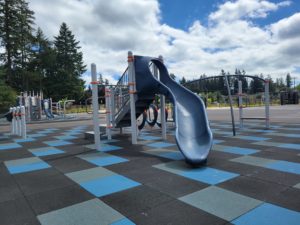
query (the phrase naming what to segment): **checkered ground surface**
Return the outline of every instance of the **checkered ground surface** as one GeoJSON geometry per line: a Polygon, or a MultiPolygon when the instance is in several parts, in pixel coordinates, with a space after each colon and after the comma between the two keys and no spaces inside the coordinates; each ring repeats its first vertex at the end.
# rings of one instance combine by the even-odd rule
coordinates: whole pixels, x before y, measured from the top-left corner
{"type": "Polygon", "coordinates": [[[174,138],[174,130],[169,129],[168,141],[162,141],[158,130],[141,132],[139,136],[139,144],[134,146],[130,142],[130,136],[126,134],[113,136],[112,140],[102,141],[101,151],[95,151],[92,142],[84,139],[84,132],[91,129],[85,126],[77,126],[62,129],[52,128],[30,131],[28,139],[13,138],[5,135],[0,135],[0,224],[85,225],[110,225],[153,224],[157,225],[176,224],[180,225],[219,224],[258,224],[287,225],[300,224],[300,124],[273,124],[271,130],[264,130],[263,125],[252,123],[236,136],[232,137],[230,123],[212,123],[214,138],[214,145],[206,166],[191,168],[185,163],[181,154],[177,149],[174,138]]]}

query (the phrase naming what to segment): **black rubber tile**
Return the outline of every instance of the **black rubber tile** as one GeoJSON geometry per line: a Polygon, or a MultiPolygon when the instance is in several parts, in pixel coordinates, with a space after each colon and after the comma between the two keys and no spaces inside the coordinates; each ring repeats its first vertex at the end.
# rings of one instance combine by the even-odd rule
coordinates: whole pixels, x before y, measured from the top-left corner
{"type": "Polygon", "coordinates": [[[160,205],[175,200],[167,195],[152,188],[141,185],[141,186],[113,194],[100,198],[103,201],[122,214],[127,217],[147,211],[160,205]]]}
{"type": "Polygon", "coordinates": [[[66,173],[78,171],[82,170],[96,167],[96,166],[88,162],[77,157],[64,157],[59,159],[51,160],[47,161],[48,165],[49,164],[56,169],[65,174],[66,173]]]}
{"type": "Polygon", "coordinates": [[[2,162],[12,160],[24,158],[31,157],[33,156],[30,152],[23,148],[17,148],[19,149],[14,149],[2,151],[0,151],[0,162],[2,162]]]}
{"type": "Polygon", "coordinates": [[[80,187],[79,185],[71,185],[73,186],[62,187],[64,188],[55,189],[48,191],[41,192],[36,194],[30,195],[26,197],[32,208],[35,212],[38,215],[62,208],[67,207],[71,205],[83,202],[94,198],[94,196],[80,187]]]}
{"type": "Polygon", "coordinates": [[[289,186],[293,186],[300,182],[300,176],[296,174],[288,173],[283,172],[269,169],[263,168],[259,167],[261,168],[259,168],[251,174],[248,175],[251,177],[257,179],[259,179],[285,185],[289,186]]]}
{"type": "MultiPolygon", "coordinates": [[[[72,144],[73,145],[58,146],[57,148],[62,150],[65,151],[65,154],[70,155],[75,155],[84,153],[91,152],[91,149],[86,148],[83,146],[79,146],[72,144]]],[[[69,141],[72,142],[72,140],[69,141]]]]}
{"type": "Polygon", "coordinates": [[[128,217],[135,223],[141,225],[152,225],[154,224],[161,225],[209,225],[207,224],[214,225],[219,225],[226,224],[226,221],[213,215],[209,214],[194,207],[188,205],[178,200],[174,200],[174,201],[163,204],[148,211],[142,212],[138,214],[133,216],[128,217]]]}
{"type": "Polygon", "coordinates": [[[209,186],[207,184],[189,179],[186,178],[181,176],[163,171],[159,172],[157,172],[152,174],[152,177],[149,173],[149,179],[143,184],[145,185],[162,192],[167,194],[173,197],[178,198],[183,196],[194,192],[205,188],[209,186]]]}
{"type": "Polygon", "coordinates": [[[0,223],[4,225],[23,225],[25,224],[30,225],[28,224],[33,225],[40,224],[37,220],[35,215],[28,204],[24,198],[20,198],[18,199],[2,203],[0,203],[0,223]]]}
{"type": "Polygon", "coordinates": [[[32,172],[15,175],[15,179],[24,195],[31,195],[37,193],[55,189],[72,185],[75,183],[62,174],[57,172],[56,173],[54,169],[46,169],[44,170],[43,170],[32,172]]]}
{"type": "Polygon", "coordinates": [[[264,181],[259,179],[248,177],[240,176],[220,184],[218,186],[231,191],[257,199],[263,201],[268,201],[272,199],[275,199],[279,193],[285,191],[288,187],[288,186],[277,184],[272,182],[264,181]]]}
{"type": "Polygon", "coordinates": [[[0,179],[0,202],[2,202],[14,200],[22,197],[23,196],[17,184],[13,178],[12,176],[1,176],[0,179]]]}
{"type": "Polygon", "coordinates": [[[8,176],[11,176],[9,172],[3,162],[0,162],[0,178],[8,176]]]}
{"type": "Polygon", "coordinates": [[[300,212],[300,190],[295,188],[288,188],[288,189],[280,193],[274,198],[272,198],[269,202],[286,208],[300,212]]]}
{"type": "Polygon", "coordinates": [[[244,164],[239,163],[230,161],[225,161],[219,160],[222,162],[218,163],[214,163],[212,167],[217,169],[224,170],[228,172],[238,173],[238,174],[247,176],[257,172],[257,171],[261,169],[260,167],[244,164]]]}
{"type": "Polygon", "coordinates": [[[37,148],[48,147],[48,145],[39,140],[37,141],[28,142],[18,143],[26,149],[37,148]]]}

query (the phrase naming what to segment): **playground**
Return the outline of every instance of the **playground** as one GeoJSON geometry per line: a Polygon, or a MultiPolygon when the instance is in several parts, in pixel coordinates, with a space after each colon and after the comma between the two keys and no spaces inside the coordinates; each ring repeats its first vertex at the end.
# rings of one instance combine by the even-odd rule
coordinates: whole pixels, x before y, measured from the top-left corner
{"type": "MultiPolygon", "coordinates": [[[[92,129],[92,121],[62,122],[28,125],[28,139],[24,140],[2,135],[0,148],[1,168],[0,166],[1,191],[0,200],[1,224],[100,224],[131,224],[297,224],[299,220],[300,173],[299,166],[299,130],[300,124],[295,122],[287,123],[285,118],[272,124],[270,130],[265,130],[263,123],[253,122],[245,124],[246,129],[238,132],[236,137],[232,136],[230,122],[228,116],[218,110],[207,110],[214,136],[214,144],[205,167],[194,169],[186,164],[176,146],[174,138],[174,127],[168,123],[167,134],[167,141],[162,141],[160,128],[146,128],[138,135],[138,145],[132,145],[129,131],[124,130],[124,134],[114,136],[111,141],[101,140],[102,151],[93,150],[92,141],[84,139],[84,132],[92,129]]],[[[299,106],[284,106],[287,117],[295,117],[293,113],[299,106]]],[[[280,114],[283,109],[271,108],[273,114],[280,114]]],[[[7,127],[0,126],[1,131],[8,132],[7,127]]],[[[103,116],[99,121],[106,122],[103,116]]],[[[299,114],[295,119],[300,122],[299,114]]]]}
{"type": "Polygon", "coordinates": [[[120,79],[117,85],[110,85],[105,88],[106,107],[105,114],[99,114],[97,82],[95,78],[97,65],[92,64],[93,106],[93,114],[87,114],[85,119],[69,120],[49,120],[45,123],[21,123],[27,114],[12,112],[12,126],[0,125],[0,212],[1,224],[84,225],[101,224],[105,225],[138,224],[188,224],[298,224],[300,220],[300,122],[299,105],[268,106],[268,82],[266,82],[265,107],[232,109],[226,108],[205,109],[204,104],[200,98],[171,79],[161,57],[157,58],[134,56],[128,54],[128,68],[120,79]],[[160,100],[159,107],[160,124],[153,123],[145,111],[157,96],[160,100]],[[173,111],[165,112],[167,99],[173,104],[173,111]],[[26,135],[22,129],[26,125],[26,135]]]}

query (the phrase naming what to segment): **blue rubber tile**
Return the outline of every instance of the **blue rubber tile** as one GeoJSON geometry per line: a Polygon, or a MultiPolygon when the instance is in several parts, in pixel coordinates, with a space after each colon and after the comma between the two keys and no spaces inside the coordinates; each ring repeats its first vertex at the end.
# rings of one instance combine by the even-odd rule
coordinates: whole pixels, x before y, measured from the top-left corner
{"type": "Polygon", "coordinates": [[[42,147],[44,148],[29,149],[30,152],[36,156],[46,156],[50,155],[61,154],[65,152],[61,150],[54,147],[42,147]]]}
{"type": "Polygon", "coordinates": [[[40,162],[31,163],[27,164],[21,165],[8,166],[8,169],[11,174],[15,174],[28,172],[33,171],[49,168],[51,167],[50,165],[42,161],[40,162]]]}
{"type": "Polygon", "coordinates": [[[19,143],[32,142],[37,140],[35,139],[30,137],[28,138],[22,138],[14,139],[14,142],[19,143]]]}
{"type": "Polygon", "coordinates": [[[236,136],[236,138],[243,139],[244,140],[259,141],[264,141],[269,140],[272,138],[268,138],[253,136],[236,136]]]}
{"type": "Polygon", "coordinates": [[[281,144],[277,147],[284,148],[288,148],[298,150],[300,150],[300,144],[281,144]]]}
{"type": "Polygon", "coordinates": [[[272,162],[266,165],[266,168],[268,168],[276,170],[290,173],[299,174],[300,174],[300,163],[296,163],[284,161],[274,161],[276,162],[272,162]]]}
{"type": "Polygon", "coordinates": [[[16,143],[7,143],[5,144],[0,144],[0,151],[4,150],[8,150],[15,149],[23,147],[22,146],[16,143]]]}
{"type": "Polygon", "coordinates": [[[41,134],[50,134],[55,132],[56,131],[48,130],[43,130],[38,132],[41,134]]]}
{"type": "Polygon", "coordinates": [[[42,142],[48,145],[53,147],[62,146],[73,144],[74,143],[62,140],[58,140],[54,141],[48,141],[42,142]]]}
{"type": "Polygon", "coordinates": [[[118,150],[122,149],[122,147],[111,145],[105,145],[100,147],[100,151],[105,152],[118,150]]]}
{"type": "Polygon", "coordinates": [[[240,175],[238,174],[229,172],[212,168],[206,167],[202,167],[204,168],[191,169],[193,170],[183,172],[179,174],[181,175],[188,178],[199,181],[209,184],[213,185],[218,184],[236,177],[240,175]]]}
{"type": "Polygon", "coordinates": [[[222,151],[235,154],[244,155],[248,155],[253,154],[258,152],[260,151],[248,148],[234,147],[225,147],[222,151]]]}
{"type": "Polygon", "coordinates": [[[112,223],[109,225],[135,225],[135,223],[134,223],[128,219],[127,218],[123,218],[125,219],[122,219],[118,221],[112,223]]]}
{"type": "Polygon", "coordinates": [[[157,148],[163,148],[168,147],[175,146],[175,144],[166,142],[157,142],[153,143],[147,144],[147,146],[157,148]]]}
{"type": "Polygon", "coordinates": [[[300,221],[300,213],[268,203],[265,203],[236,219],[232,221],[233,224],[238,225],[251,225],[255,224],[264,225],[299,225],[300,221]]]}
{"type": "Polygon", "coordinates": [[[101,144],[106,144],[118,142],[120,140],[115,139],[107,140],[108,139],[104,140],[101,139],[101,144]]]}
{"type": "Polygon", "coordinates": [[[143,135],[139,137],[139,139],[148,141],[155,140],[160,140],[161,138],[162,137],[150,136],[143,135]]]}
{"type": "Polygon", "coordinates": [[[115,164],[125,162],[129,161],[128,160],[117,156],[107,156],[105,157],[97,157],[90,159],[86,159],[86,161],[87,161],[98,166],[106,166],[115,164]]]}
{"type": "Polygon", "coordinates": [[[174,160],[181,160],[185,159],[181,152],[168,152],[164,153],[158,155],[161,157],[162,157],[174,160]]]}
{"type": "Polygon", "coordinates": [[[44,137],[47,135],[38,133],[36,134],[32,134],[26,135],[30,138],[35,138],[44,137]]]}
{"type": "Polygon", "coordinates": [[[224,140],[220,140],[214,139],[213,142],[213,144],[219,144],[224,142],[224,140]]]}
{"type": "Polygon", "coordinates": [[[70,136],[65,135],[63,136],[54,136],[54,138],[61,140],[70,140],[77,139],[79,138],[74,136],[68,135],[70,136]]]}
{"type": "Polygon", "coordinates": [[[89,181],[81,183],[80,184],[82,187],[97,197],[99,197],[111,194],[117,192],[129,189],[140,185],[140,183],[136,182],[125,177],[120,175],[111,175],[113,176],[108,176],[98,179],[96,179],[89,181]]]}

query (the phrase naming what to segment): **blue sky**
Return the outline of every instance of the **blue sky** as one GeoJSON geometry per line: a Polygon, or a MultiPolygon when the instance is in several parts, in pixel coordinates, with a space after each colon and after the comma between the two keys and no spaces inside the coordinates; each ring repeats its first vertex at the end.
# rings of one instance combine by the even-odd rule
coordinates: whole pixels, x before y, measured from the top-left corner
{"type": "MultiPolygon", "coordinates": [[[[192,25],[195,20],[200,20],[202,24],[207,24],[208,20],[208,15],[217,9],[217,6],[225,2],[225,0],[159,0],[161,12],[161,21],[171,26],[179,29],[186,30],[192,25]]],[[[265,18],[258,18],[252,21],[262,27],[270,24],[292,15],[297,12],[300,12],[300,0],[293,0],[291,5],[288,7],[284,7],[277,11],[271,13],[265,18]]],[[[272,0],[269,2],[277,3],[282,2],[282,0],[272,0]]]]}
{"type": "MultiPolygon", "coordinates": [[[[245,71],[249,74],[260,74],[269,75],[275,78],[285,77],[288,72],[300,82],[300,0],[160,0],[53,0],[49,1],[29,0],[31,8],[35,11],[36,25],[41,27],[50,40],[58,34],[59,27],[62,22],[66,22],[81,45],[85,63],[89,69],[91,63],[96,63],[101,74],[112,83],[116,83],[118,75],[123,73],[127,65],[127,52],[132,50],[134,54],[141,55],[154,56],[163,55],[169,72],[173,73],[179,78],[193,79],[198,78],[201,74],[212,75],[218,75],[222,69],[229,72],[234,72],[236,68],[245,71]]],[[[82,77],[89,83],[91,76],[87,73],[82,77]]]]}

